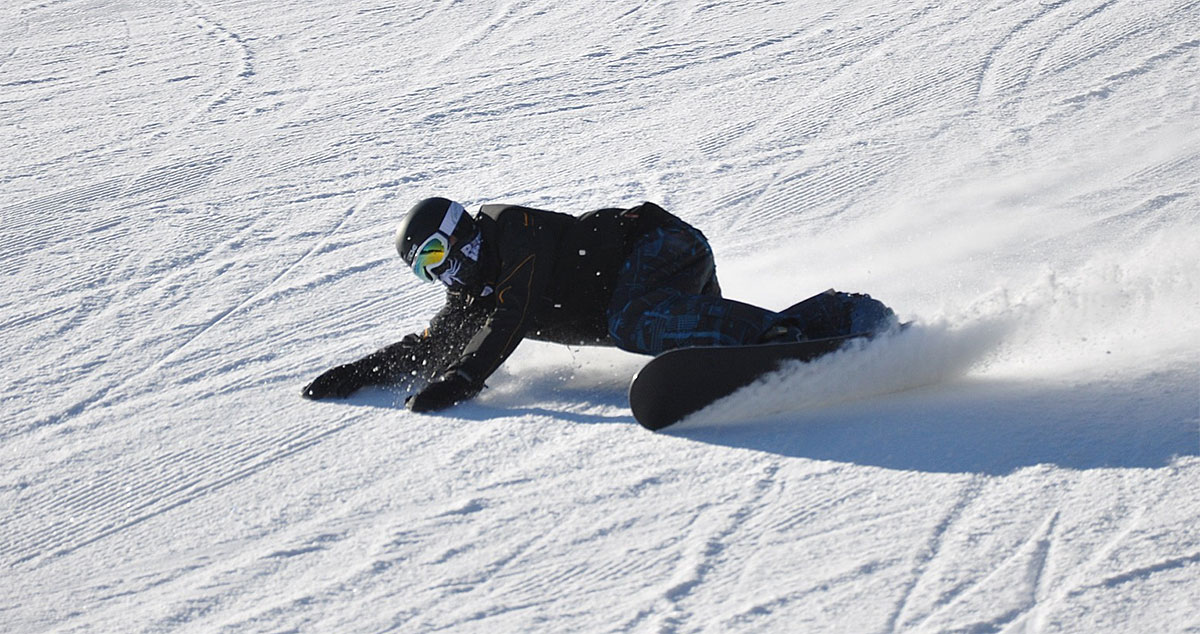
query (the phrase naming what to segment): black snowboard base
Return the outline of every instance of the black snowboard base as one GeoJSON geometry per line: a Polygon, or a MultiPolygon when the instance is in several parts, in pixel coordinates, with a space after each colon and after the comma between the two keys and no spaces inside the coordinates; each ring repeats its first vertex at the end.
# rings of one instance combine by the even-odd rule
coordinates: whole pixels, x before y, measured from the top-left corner
{"type": "Polygon", "coordinates": [[[873,336],[868,333],[787,343],[734,346],[693,347],[670,350],[654,357],[634,376],[629,389],[629,401],[635,419],[644,427],[651,430],[662,429],[753,382],[758,378],[777,369],[782,362],[791,360],[810,361],[839,349],[849,341],[873,336]]]}

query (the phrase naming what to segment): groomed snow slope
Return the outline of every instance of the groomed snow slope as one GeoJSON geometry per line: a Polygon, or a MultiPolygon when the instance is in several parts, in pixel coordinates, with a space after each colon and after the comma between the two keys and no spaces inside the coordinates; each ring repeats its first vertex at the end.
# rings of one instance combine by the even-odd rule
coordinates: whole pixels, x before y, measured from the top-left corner
{"type": "Polygon", "coordinates": [[[1193,0],[698,2],[313,0],[288,7],[262,0],[15,0],[0,7],[0,394],[0,632],[270,631],[975,632],[1197,632],[1200,627],[1200,64],[1200,5],[1193,0]],[[777,374],[664,433],[648,433],[632,421],[623,390],[643,359],[616,351],[524,343],[477,400],[433,417],[407,413],[401,393],[370,389],[345,402],[304,402],[298,390],[319,372],[418,330],[442,301],[438,289],[419,285],[392,253],[390,230],[415,199],[441,193],[469,203],[510,202],[573,212],[654,199],[703,229],[713,242],[727,295],[777,308],[829,287],[873,293],[918,325],[897,338],[777,374]]]}

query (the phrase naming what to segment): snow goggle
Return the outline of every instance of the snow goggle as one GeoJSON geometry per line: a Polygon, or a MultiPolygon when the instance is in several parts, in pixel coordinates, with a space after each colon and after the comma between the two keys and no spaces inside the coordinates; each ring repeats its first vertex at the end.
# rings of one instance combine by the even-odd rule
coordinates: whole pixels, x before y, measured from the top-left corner
{"type": "Polygon", "coordinates": [[[442,264],[449,255],[450,247],[449,237],[440,233],[435,233],[425,240],[417,250],[413,259],[412,268],[417,277],[426,282],[434,282],[437,278],[432,274],[432,270],[442,264]]]}
{"type": "Polygon", "coordinates": [[[457,229],[460,220],[465,213],[465,209],[458,202],[451,202],[444,215],[437,231],[424,241],[416,251],[412,261],[412,268],[417,277],[426,282],[432,282],[437,279],[431,271],[442,264],[450,255],[451,237],[457,229]]]}

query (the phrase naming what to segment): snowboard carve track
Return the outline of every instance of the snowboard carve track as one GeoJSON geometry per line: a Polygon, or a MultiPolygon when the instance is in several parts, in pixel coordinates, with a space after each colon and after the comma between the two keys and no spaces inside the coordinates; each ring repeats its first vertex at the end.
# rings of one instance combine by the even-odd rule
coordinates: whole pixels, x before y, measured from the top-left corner
{"type": "MultiPolygon", "coordinates": [[[[999,631],[1011,624],[1027,618],[1039,605],[1047,605],[1041,601],[1046,595],[1045,580],[1048,571],[1049,557],[1060,513],[1056,510],[1024,541],[1013,548],[1011,554],[996,563],[991,573],[971,582],[955,587],[953,592],[941,596],[931,612],[915,625],[918,629],[931,628],[936,629],[943,625],[938,619],[953,613],[960,603],[969,600],[974,594],[991,592],[985,586],[1000,583],[1016,585],[1022,596],[1016,599],[1018,605],[1007,607],[1004,611],[969,625],[982,631],[999,631]],[[1015,581],[997,581],[998,577],[1009,572],[1014,567],[1020,571],[1015,581]]],[[[1005,603],[1012,601],[1013,597],[1005,597],[1005,603]]]]}
{"type": "MultiPolygon", "coordinates": [[[[5,64],[11,60],[16,54],[20,47],[17,43],[26,40],[29,29],[29,22],[24,10],[18,10],[10,8],[8,10],[9,15],[15,14],[17,16],[15,22],[19,23],[19,33],[17,28],[10,28],[0,33],[5,37],[1,38],[13,44],[10,47],[7,52],[0,56],[0,71],[2,71],[5,64]]],[[[11,23],[6,15],[5,24],[13,24],[11,23]]]]}
{"type": "MultiPolygon", "coordinates": [[[[1027,31],[1052,13],[1055,6],[1039,6],[1038,11],[1016,23],[984,57],[975,102],[996,101],[998,95],[1021,94],[1026,88],[1035,62],[1027,58],[1031,55],[1023,51],[1026,47],[1027,31]]],[[[1045,50],[1048,44],[1034,45],[1034,56],[1045,50]]],[[[1001,98],[1001,103],[1012,103],[1013,97],[1001,98]]]]}
{"type": "MultiPolygon", "coordinates": [[[[887,631],[895,631],[912,626],[914,619],[909,613],[920,609],[912,604],[915,590],[926,583],[937,583],[927,577],[930,564],[938,559],[941,554],[942,546],[949,534],[986,486],[986,480],[976,475],[961,486],[955,501],[934,527],[922,548],[916,553],[909,582],[904,585],[902,594],[887,620],[887,631]]],[[[939,602],[944,605],[961,591],[953,590],[948,596],[944,594],[939,602]]]]}
{"type": "Polygon", "coordinates": [[[225,21],[208,5],[198,0],[182,0],[183,4],[190,10],[198,21],[201,28],[217,40],[222,49],[235,51],[232,55],[227,55],[220,61],[226,75],[223,88],[211,99],[207,105],[197,111],[192,120],[201,113],[211,111],[228,103],[243,90],[247,81],[255,75],[255,51],[244,41],[243,37],[226,26],[225,21]]]}

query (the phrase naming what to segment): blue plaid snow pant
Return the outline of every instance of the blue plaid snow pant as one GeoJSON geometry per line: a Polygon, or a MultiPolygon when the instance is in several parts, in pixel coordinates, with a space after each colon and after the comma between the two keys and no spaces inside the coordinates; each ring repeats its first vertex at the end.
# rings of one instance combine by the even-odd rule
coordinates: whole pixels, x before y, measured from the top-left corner
{"type": "Polygon", "coordinates": [[[649,232],[638,239],[618,274],[607,316],[609,334],[618,347],[628,351],[653,355],[675,348],[693,346],[738,345],[761,343],[766,334],[781,327],[791,336],[811,339],[858,333],[883,332],[899,323],[892,310],[868,295],[839,292],[831,289],[777,312],[721,297],[712,251],[701,232],[679,220],[649,232]]]}
{"type": "Polygon", "coordinates": [[[692,346],[735,345],[757,342],[782,317],[779,313],[721,297],[712,251],[707,241],[700,231],[681,221],[651,231],[639,238],[618,274],[607,316],[610,336],[622,350],[646,354],[657,354],[673,348],[692,346]]]}

